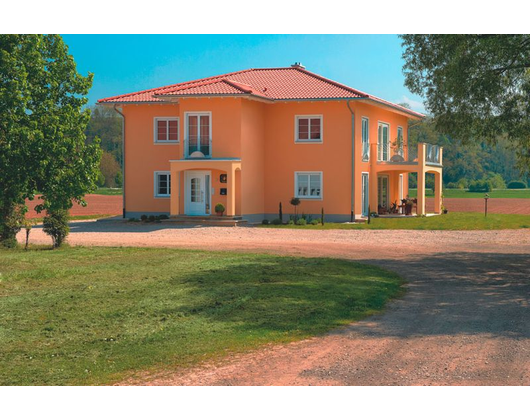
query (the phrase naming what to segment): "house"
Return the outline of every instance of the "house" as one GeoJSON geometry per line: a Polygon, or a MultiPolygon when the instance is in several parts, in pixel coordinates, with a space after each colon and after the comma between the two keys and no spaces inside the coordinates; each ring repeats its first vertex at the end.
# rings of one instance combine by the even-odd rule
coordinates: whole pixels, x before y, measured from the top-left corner
{"type": "Polygon", "coordinates": [[[421,143],[415,151],[407,147],[408,127],[411,122],[422,120],[422,114],[312,73],[298,63],[289,67],[252,69],[101,99],[98,104],[112,107],[124,117],[124,218],[153,214],[211,216],[217,203],[224,204],[227,216],[242,216],[251,222],[277,218],[279,203],[283,203],[284,213],[290,212],[289,201],[294,195],[301,200],[299,211],[319,216],[323,207],[328,221],[347,221],[367,216],[369,211],[383,212],[408,194],[408,173],[418,173],[418,214],[425,214],[425,173],[435,173],[435,213],[441,211],[442,150],[436,146],[421,143]]]}

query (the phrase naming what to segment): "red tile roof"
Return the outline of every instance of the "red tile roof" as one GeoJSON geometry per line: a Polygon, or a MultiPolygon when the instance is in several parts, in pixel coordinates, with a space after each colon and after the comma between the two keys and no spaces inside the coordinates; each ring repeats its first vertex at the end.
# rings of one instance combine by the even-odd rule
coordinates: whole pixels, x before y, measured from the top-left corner
{"type": "Polygon", "coordinates": [[[253,96],[272,101],[292,100],[329,99],[352,99],[361,98],[371,100],[418,117],[423,117],[423,115],[411,110],[349,87],[311,72],[299,66],[284,68],[250,69],[202,79],[121,95],[100,99],[97,103],[114,103],[163,102],[170,97],[205,96],[253,96]]]}

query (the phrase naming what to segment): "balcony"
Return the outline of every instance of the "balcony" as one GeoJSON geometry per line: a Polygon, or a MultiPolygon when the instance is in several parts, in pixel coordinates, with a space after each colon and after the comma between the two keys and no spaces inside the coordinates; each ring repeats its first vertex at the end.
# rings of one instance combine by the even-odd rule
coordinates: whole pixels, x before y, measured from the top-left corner
{"type": "Polygon", "coordinates": [[[200,138],[196,137],[192,137],[185,140],[185,159],[200,159],[211,158],[211,151],[212,139],[208,137],[202,137],[200,138]]]}
{"type": "MultiPolygon", "coordinates": [[[[389,160],[378,160],[376,164],[387,167],[390,166],[396,166],[396,167],[420,165],[427,166],[442,167],[442,156],[443,148],[439,146],[426,143],[419,143],[417,148],[397,147],[391,147],[389,155],[390,156],[389,160]]],[[[377,151],[377,145],[373,144],[372,147],[372,154],[377,151]]]]}

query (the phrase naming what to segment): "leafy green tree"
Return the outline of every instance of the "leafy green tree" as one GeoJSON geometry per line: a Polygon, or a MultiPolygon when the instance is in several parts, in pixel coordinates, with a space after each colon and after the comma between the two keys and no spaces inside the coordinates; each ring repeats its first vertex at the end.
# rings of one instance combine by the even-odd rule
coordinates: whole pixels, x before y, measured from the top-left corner
{"type": "Polygon", "coordinates": [[[103,150],[112,154],[121,167],[122,163],[122,122],[121,118],[114,110],[100,106],[95,106],[91,108],[91,118],[86,128],[85,133],[87,137],[87,143],[90,144],[98,138],[101,139],[101,147],[103,150]]]}
{"type": "Polygon", "coordinates": [[[530,35],[402,35],[404,64],[405,84],[411,91],[424,97],[427,109],[433,114],[438,131],[465,142],[478,141],[493,144],[504,136],[515,145],[521,168],[527,170],[530,163],[530,71],[530,35]]]}
{"type": "Polygon", "coordinates": [[[47,210],[56,211],[69,209],[74,201],[84,205],[83,197],[86,192],[94,191],[101,151],[97,141],[90,145],[86,145],[84,131],[90,118],[90,110],[83,108],[87,101],[85,97],[92,84],[92,75],[82,76],[77,72],[75,63],[61,37],[57,35],[0,35],[0,135],[0,177],[2,184],[0,191],[0,241],[13,242],[18,228],[9,222],[16,215],[26,213],[25,200],[34,198],[36,191],[42,193],[44,203],[35,207],[37,211],[47,210]]]}

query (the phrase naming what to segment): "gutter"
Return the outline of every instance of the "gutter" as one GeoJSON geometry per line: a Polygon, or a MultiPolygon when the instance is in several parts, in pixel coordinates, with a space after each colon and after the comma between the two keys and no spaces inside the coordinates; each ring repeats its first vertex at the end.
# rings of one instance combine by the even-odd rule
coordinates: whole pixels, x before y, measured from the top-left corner
{"type": "Polygon", "coordinates": [[[113,108],[115,112],[119,114],[122,118],[122,169],[123,173],[122,188],[123,197],[122,212],[122,217],[125,218],[126,216],[126,190],[125,186],[126,180],[125,166],[126,162],[125,157],[125,116],[122,112],[117,109],[117,104],[114,104],[113,108]]]}

